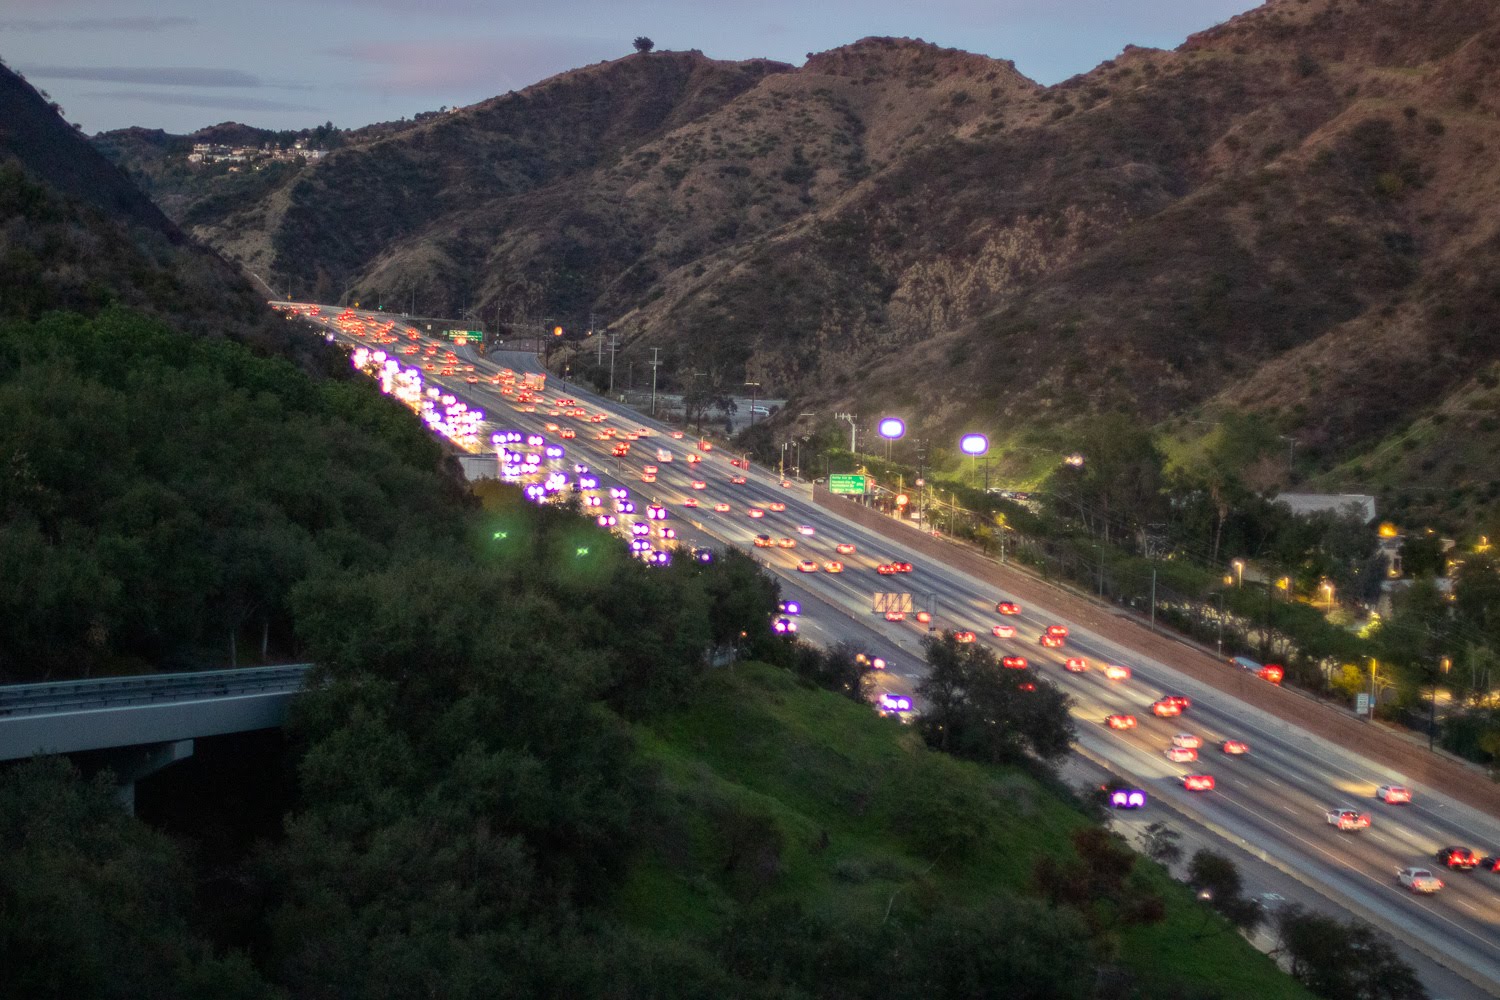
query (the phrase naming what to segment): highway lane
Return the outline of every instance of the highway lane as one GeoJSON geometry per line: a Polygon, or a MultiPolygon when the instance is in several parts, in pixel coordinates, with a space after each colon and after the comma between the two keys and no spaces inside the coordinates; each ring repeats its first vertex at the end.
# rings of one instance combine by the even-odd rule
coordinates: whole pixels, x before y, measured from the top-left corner
{"type": "MultiPolygon", "coordinates": [[[[1387,807],[1372,798],[1376,783],[1405,780],[1360,759],[1355,748],[1334,747],[1217,692],[1201,688],[1166,667],[1075,626],[1064,650],[1043,650],[1034,639],[1047,624],[1066,621],[1039,607],[1026,607],[1020,616],[998,616],[993,604],[1008,595],[948,567],[918,563],[915,573],[891,577],[874,574],[874,563],[903,557],[899,546],[812,503],[804,487],[788,489],[764,469],[735,470],[723,452],[698,453],[694,438],[672,439],[669,427],[618,409],[584,389],[548,386],[546,399],[569,395],[590,411],[610,413],[607,425],[582,424],[548,415],[549,406],[523,414],[487,387],[439,379],[446,389],[489,409],[493,424],[541,432],[548,421],[577,427],[567,462],[579,458],[645,496],[656,496],[703,536],[752,551],[809,608],[802,634],[826,642],[849,636],[893,663],[885,688],[907,694],[922,673],[920,642],[929,630],[912,622],[889,623],[871,613],[872,592],[910,592],[917,606],[935,611],[934,628],[971,628],[996,651],[1017,652],[1075,697],[1081,747],[1205,826],[1346,907],[1376,922],[1491,992],[1500,992],[1500,907],[1500,875],[1441,872],[1449,887],[1434,898],[1412,897],[1394,887],[1394,868],[1410,864],[1433,866],[1434,850],[1452,843],[1484,849],[1500,846],[1500,828],[1495,821],[1416,787],[1417,801],[1408,807],[1387,807]],[[1211,747],[1225,737],[1245,739],[1253,752],[1231,761],[1210,748],[1195,767],[1168,763],[1161,751],[1178,731],[1195,732],[1211,747]],[[631,443],[631,453],[617,463],[593,434],[598,426],[651,429],[653,435],[631,443]],[[1363,833],[1343,834],[1325,823],[1324,811],[1344,803],[1371,813],[1375,824],[1363,833]],[[1060,669],[1068,654],[1086,656],[1094,666],[1124,662],[1134,673],[1127,682],[1108,682],[1098,669],[1074,675],[1060,669]],[[1151,702],[1168,692],[1192,695],[1194,705],[1182,719],[1157,720],[1148,713],[1151,702]],[[1191,771],[1214,774],[1219,786],[1210,793],[1186,793],[1178,779],[1191,771]],[[796,562],[802,557],[845,562],[844,574],[797,573],[796,562]],[[1120,734],[1099,723],[1111,711],[1130,711],[1140,719],[1138,729],[1120,734]],[[755,549],[750,543],[757,532],[796,539],[796,549],[755,549]],[[989,626],[1003,621],[1017,626],[1016,639],[991,638],[989,626]],[[657,483],[640,483],[641,468],[657,465],[657,483]],[[855,556],[836,555],[836,542],[854,542],[855,556]],[[672,463],[656,461],[657,446],[672,450],[672,463]],[[760,520],[746,516],[750,505],[766,511],[760,520]],[[690,452],[704,455],[695,467],[684,461],[690,452]],[[731,505],[728,514],[711,510],[715,501],[731,505]],[[801,523],[814,528],[812,537],[795,533],[801,523]],[[732,486],[729,477],[742,474],[747,482],[732,486]],[[770,510],[772,502],[786,503],[784,513],[770,510]],[[707,484],[704,490],[691,490],[694,478],[707,484]],[[704,506],[681,506],[691,496],[704,506]]],[[[519,371],[529,358],[473,359],[478,371],[492,371],[497,362],[519,371]]]]}

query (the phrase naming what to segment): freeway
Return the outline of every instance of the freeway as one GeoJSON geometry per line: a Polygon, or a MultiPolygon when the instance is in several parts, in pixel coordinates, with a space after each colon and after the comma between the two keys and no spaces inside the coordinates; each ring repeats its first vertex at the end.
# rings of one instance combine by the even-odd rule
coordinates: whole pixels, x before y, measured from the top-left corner
{"type": "MultiPolygon", "coordinates": [[[[877,564],[912,559],[889,536],[869,530],[812,501],[809,491],[760,469],[733,467],[723,450],[703,451],[696,439],[630,412],[576,386],[548,387],[524,404],[491,381],[503,371],[539,371],[532,355],[475,356],[466,352],[458,361],[427,374],[428,383],[487,412],[485,431],[514,429],[568,447],[567,458],[551,464],[563,470],[582,460],[606,483],[628,487],[639,501],[664,505],[684,542],[734,544],[754,554],[804,606],[803,635],[826,642],[847,639],[887,660],[880,690],[909,695],[923,674],[921,641],[933,630],[969,629],[999,654],[1026,656],[1034,670],[1068,691],[1074,701],[1081,751],[1147,791],[1152,799],[1349,911],[1380,926],[1418,954],[1462,976],[1479,995],[1500,995],[1500,873],[1439,871],[1448,887],[1432,897],[1415,897],[1396,887],[1394,871],[1409,864],[1436,868],[1434,852],[1455,843],[1491,853],[1500,847],[1500,822],[1375,765],[1352,747],[1334,745],[1035,604],[1003,617],[995,605],[1013,595],[937,561],[918,562],[911,574],[876,575],[877,564]],[[910,594],[913,606],[931,613],[931,623],[891,622],[872,612],[874,593],[910,594]],[[1369,830],[1342,833],[1325,821],[1326,810],[1347,805],[1373,816],[1369,830]],[[1198,762],[1174,764],[1162,753],[1177,733],[1193,733],[1204,741],[1198,762]],[[1149,707],[1166,693],[1190,696],[1192,705],[1181,718],[1157,719],[1149,707]],[[1412,785],[1416,801],[1391,807],[1374,798],[1376,785],[1393,782],[1412,785]],[[1036,638],[1051,623],[1071,628],[1064,649],[1043,649],[1036,638]],[[1217,781],[1212,792],[1188,792],[1181,780],[1188,774],[1211,774],[1217,781]],[[1140,719],[1135,729],[1113,730],[1103,725],[1104,716],[1122,711],[1140,719]],[[1245,740],[1251,752],[1231,757],[1217,748],[1226,739],[1245,740]],[[1130,666],[1129,679],[1110,681],[1101,668],[1108,663],[1130,666]],[[754,547],[757,533],[791,541],[796,547],[754,547]],[[1075,673],[1063,669],[1066,657],[1084,657],[1091,669],[1075,673]],[[1015,626],[1015,637],[1000,639],[990,633],[999,623],[1015,626]],[[637,434],[626,456],[611,453],[627,434],[637,434]],[[817,572],[798,571],[803,559],[815,561],[817,572]],[[822,569],[836,559],[844,564],[840,574],[822,569]],[[599,420],[568,417],[580,407],[599,420]],[[647,466],[655,466],[654,482],[644,482],[647,466]],[[838,544],[854,545],[853,553],[839,554],[838,544]]],[[[348,343],[369,346],[368,337],[338,327],[329,316],[320,318],[348,343]]]]}

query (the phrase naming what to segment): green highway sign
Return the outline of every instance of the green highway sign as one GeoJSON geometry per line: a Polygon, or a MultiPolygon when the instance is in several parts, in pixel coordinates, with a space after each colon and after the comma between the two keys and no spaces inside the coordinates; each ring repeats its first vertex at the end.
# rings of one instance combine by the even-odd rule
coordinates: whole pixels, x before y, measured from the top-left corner
{"type": "Polygon", "coordinates": [[[829,491],[836,494],[863,494],[867,492],[867,483],[868,477],[864,475],[838,474],[829,476],[828,483],[829,491]]]}
{"type": "Polygon", "coordinates": [[[482,342],[484,334],[480,331],[458,330],[449,330],[446,335],[456,343],[460,345],[466,344],[471,342],[476,343],[482,342]]]}

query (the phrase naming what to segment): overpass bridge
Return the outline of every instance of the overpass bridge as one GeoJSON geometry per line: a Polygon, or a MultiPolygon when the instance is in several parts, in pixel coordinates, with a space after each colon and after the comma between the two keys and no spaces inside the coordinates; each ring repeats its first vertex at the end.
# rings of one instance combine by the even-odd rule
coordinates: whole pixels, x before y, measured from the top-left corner
{"type": "Polygon", "coordinates": [[[44,754],[100,752],[120,783],[120,800],[128,808],[133,808],[135,781],[192,754],[196,738],[281,727],[292,697],[303,687],[311,663],[277,666],[0,686],[0,762],[44,754]]]}

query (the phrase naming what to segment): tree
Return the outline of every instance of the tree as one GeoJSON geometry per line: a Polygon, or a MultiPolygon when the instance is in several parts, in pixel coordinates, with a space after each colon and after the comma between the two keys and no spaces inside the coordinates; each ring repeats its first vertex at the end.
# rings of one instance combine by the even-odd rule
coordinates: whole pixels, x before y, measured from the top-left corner
{"type": "Polygon", "coordinates": [[[634,39],[633,44],[635,51],[641,54],[646,54],[650,52],[654,49],[654,42],[649,37],[643,36],[639,36],[634,39]]]}
{"type": "Polygon", "coordinates": [[[1182,858],[1182,849],[1179,843],[1181,838],[1179,833],[1158,820],[1145,827],[1143,845],[1146,855],[1164,866],[1171,866],[1182,858]]]}
{"type": "Polygon", "coordinates": [[[1411,967],[1400,958],[1389,941],[1365,924],[1351,921],[1347,924],[1292,904],[1282,909],[1277,919],[1278,950],[1289,958],[1291,975],[1318,996],[1343,1000],[1427,1000],[1428,994],[1411,967]]]}
{"type": "Polygon", "coordinates": [[[1068,753],[1075,732],[1068,711],[1070,700],[1058,687],[1029,670],[1004,669],[989,648],[973,643],[962,644],[950,633],[923,641],[930,673],[915,689],[928,705],[918,722],[929,745],[953,754],[985,762],[1012,762],[1024,760],[1028,753],[1049,761],[1068,753]]]}
{"type": "Polygon", "coordinates": [[[1063,465],[1048,477],[1043,487],[1057,515],[1076,519],[1092,535],[1107,543],[1124,539],[1141,526],[1163,518],[1163,459],[1150,434],[1135,421],[1114,415],[1092,418],[1082,428],[1075,445],[1083,463],[1063,465]]]}
{"type": "Polygon", "coordinates": [[[1238,929],[1248,931],[1258,926],[1263,916],[1258,902],[1243,896],[1243,883],[1237,868],[1229,858],[1205,849],[1199,849],[1189,861],[1188,884],[1200,892],[1210,906],[1224,916],[1238,929]]]}

